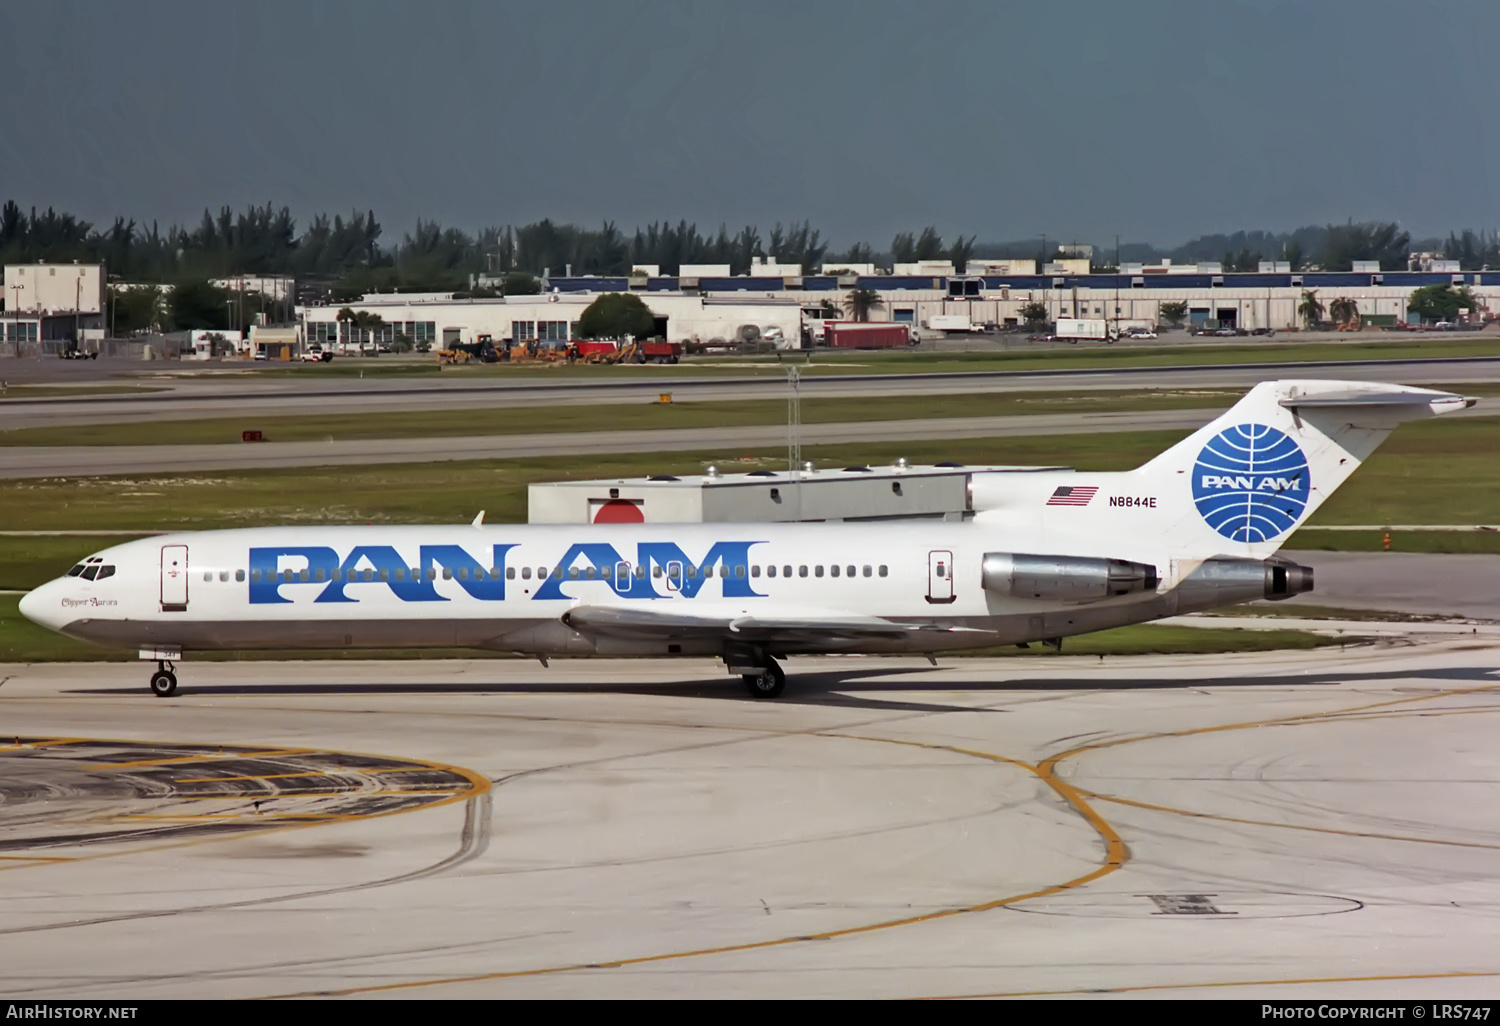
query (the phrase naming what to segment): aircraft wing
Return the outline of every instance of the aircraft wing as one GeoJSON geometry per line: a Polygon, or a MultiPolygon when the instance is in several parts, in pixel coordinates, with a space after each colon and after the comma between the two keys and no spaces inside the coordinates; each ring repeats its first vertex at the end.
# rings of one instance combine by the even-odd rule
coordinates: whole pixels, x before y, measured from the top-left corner
{"type": "Polygon", "coordinates": [[[745,641],[884,637],[889,638],[906,637],[918,632],[940,632],[969,631],[974,629],[900,623],[879,617],[842,614],[827,616],[758,617],[744,614],[700,615],[658,610],[583,605],[575,607],[561,617],[565,624],[586,633],[627,638],[655,638],[670,639],[716,637],[745,641]]]}

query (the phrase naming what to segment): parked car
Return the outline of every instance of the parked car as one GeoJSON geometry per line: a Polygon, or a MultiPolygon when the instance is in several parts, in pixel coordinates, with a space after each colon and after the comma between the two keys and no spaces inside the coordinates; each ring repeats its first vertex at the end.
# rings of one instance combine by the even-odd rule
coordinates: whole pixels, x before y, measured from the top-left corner
{"type": "Polygon", "coordinates": [[[1249,333],[1253,336],[1257,336],[1270,337],[1275,335],[1275,330],[1269,327],[1259,327],[1254,329],[1249,333]]]}
{"type": "Polygon", "coordinates": [[[306,362],[331,362],[334,354],[330,351],[324,351],[320,348],[315,346],[305,350],[299,354],[299,360],[306,362]]]}
{"type": "Polygon", "coordinates": [[[1128,329],[1123,336],[1130,339],[1156,339],[1158,336],[1156,331],[1146,328],[1137,328],[1128,329]]]}

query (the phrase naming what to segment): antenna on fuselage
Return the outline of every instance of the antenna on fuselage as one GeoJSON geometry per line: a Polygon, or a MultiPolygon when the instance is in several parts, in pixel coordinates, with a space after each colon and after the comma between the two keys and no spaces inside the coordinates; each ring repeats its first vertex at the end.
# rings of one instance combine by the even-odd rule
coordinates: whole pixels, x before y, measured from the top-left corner
{"type": "Polygon", "coordinates": [[[471,526],[477,528],[483,526],[483,522],[485,514],[485,511],[481,510],[471,523],[471,526]]]}

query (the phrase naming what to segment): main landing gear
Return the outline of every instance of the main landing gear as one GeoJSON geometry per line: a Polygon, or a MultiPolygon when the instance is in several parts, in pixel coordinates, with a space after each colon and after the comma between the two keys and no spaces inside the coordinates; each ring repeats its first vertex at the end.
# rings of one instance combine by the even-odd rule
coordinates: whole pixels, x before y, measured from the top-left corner
{"type": "Polygon", "coordinates": [[[159,661],[158,671],[153,674],[150,680],[150,689],[158,697],[170,697],[176,692],[178,684],[173,663],[166,661],[159,661]]]}
{"type": "Polygon", "coordinates": [[[751,696],[756,699],[774,699],[782,694],[786,685],[786,674],[773,658],[765,658],[765,668],[750,673],[744,674],[742,678],[751,696]]]}

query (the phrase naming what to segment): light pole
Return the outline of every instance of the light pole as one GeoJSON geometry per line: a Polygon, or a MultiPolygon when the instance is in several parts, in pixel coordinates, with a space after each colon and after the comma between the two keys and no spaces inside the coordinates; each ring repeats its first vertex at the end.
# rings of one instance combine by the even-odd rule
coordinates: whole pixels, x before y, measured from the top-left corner
{"type": "Polygon", "coordinates": [[[15,342],[17,346],[17,356],[21,355],[19,324],[19,313],[20,293],[24,287],[21,283],[9,286],[14,294],[11,304],[13,315],[13,325],[11,341],[15,342]]]}

